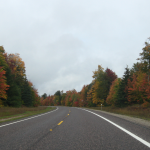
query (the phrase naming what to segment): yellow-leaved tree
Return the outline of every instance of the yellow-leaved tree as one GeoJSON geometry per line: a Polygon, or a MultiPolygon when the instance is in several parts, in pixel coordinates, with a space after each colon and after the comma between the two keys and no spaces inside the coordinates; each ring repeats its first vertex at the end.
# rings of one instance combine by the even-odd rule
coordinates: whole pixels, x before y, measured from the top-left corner
{"type": "Polygon", "coordinates": [[[23,62],[18,53],[14,54],[9,54],[5,53],[5,59],[8,65],[11,70],[11,73],[15,74],[15,76],[19,75],[23,77],[24,75],[25,77],[25,65],[24,60],[23,62]]]}
{"type": "Polygon", "coordinates": [[[93,83],[94,83],[93,86],[92,97],[93,103],[97,105],[98,106],[99,106],[104,103],[103,95],[102,90],[103,92],[103,88],[102,84],[104,83],[102,83],[104,75],[104,67],[103,69],[101,65],[98,65],[98,70],[92,72],[95,74],[92,76],[94,78],[93,83]]]}

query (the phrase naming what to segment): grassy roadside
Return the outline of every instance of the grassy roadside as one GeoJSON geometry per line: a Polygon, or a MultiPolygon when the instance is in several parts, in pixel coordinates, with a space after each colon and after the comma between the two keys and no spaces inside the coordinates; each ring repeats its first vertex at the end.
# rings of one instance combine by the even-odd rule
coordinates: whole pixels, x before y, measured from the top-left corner
{"type": "Polygon", "coordinates": [[[31,116],[44,113],[56,109],[56,107],[48,107],[41,106],[37,107],[31,107],[33,108],[23,107],[19,108],[7,107],[0,108],[0,123],[2,122],[11,121],[9,120],[14,120],[22,118],[31,116]]]}
{"type": "MultiPolygon", "coordinates": [[[[148,120],[150,121],[150,108],[143,108],[142,106],[138,105],[133,105],[135,106],[130,106],[123,108],[111,107],[113,106],[106,107],[102,107],[102,111],[111,112],[109,113],[114,113],[118,114],[125,115],[129,116],[143,119],[148,120]]],[[[101,107],[87,107],[90,109],[101,110],[101,107]]]]}

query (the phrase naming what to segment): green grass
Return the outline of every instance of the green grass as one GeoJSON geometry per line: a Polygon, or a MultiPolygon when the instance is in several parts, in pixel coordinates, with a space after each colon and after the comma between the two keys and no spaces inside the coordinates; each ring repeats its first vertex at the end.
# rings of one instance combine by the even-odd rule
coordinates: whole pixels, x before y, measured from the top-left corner
{"type": "MultiPolygon", "coordinates": [[[[111,107],[113,106],[106,107],[102,107],[102,111],[105,111],[113,113],[125,115],[139,118],[147,120],[150,120],[150,108],[143,108],[142,106],[138,105],[133,105],[135,106],[130,106],[123,108],[111,107]]],[[[101,110],[101,107],[89,107],[92,109],[101,110]]]]}
{"type": "Polygon", "coordinates": [[[15,120],[19,118],[22,118],[30,116],[39,114],[54,110],[55,109],[57,108],[55,107],[46,107],[40,106],[38,107],[24,107],[18,108],[10,107],[6,107],[0,108],[0,122],[4,122],[10,120],[8,121],[12,120],[15,120]],[[1,120],[3,119],[7,119],[9,120],[1,120]],[[10,117],[12,119],[9,119],[10,117]],[[14,117],[16,118],[13,118],[14,117]]]}

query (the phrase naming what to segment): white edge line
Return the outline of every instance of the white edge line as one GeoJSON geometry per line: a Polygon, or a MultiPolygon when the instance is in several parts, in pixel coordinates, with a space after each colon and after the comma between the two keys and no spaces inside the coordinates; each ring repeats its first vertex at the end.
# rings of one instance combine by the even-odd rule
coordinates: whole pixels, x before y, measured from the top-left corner
{"type": "Polygon", "coordinates": [[[14,122],[8,124],[2,125],[0,127],[8,126],[9,125],[17,123],[31,119],[41,116],[45,115],[49,113],[51,113],[57,110],[58,110],[58,106],[57,109],[54,110],[46,113],[42,114],[32,117],[25,119],[14,122]]]}
{"type": "Polygon", "coordinates": [[[145,145],[150,148],[150,143],[137,136],[129,131],[120,126],[113,122],[95,113],[91,111],[85,109],[79,108],[77,109],[81,109],[89,112],[105,120],[115,126],[123,131],[131,136],[145,145]]]}

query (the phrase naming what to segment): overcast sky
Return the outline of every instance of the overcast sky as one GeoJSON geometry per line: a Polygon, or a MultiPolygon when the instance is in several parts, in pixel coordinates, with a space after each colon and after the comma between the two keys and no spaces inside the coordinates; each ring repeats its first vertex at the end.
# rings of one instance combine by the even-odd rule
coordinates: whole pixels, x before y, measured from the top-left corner
{"type": "Polygon", "coordinates": [[[6,52],[11,53],[19,53],[21,58],[25,62],[27,78],[31,81],[38,90],[39,94],[41,95],[45,93],[52,95],[58,90],[62,90],[65,91],[75,89],[79,92],[85,83],[85,85],[91,83],[93,73],[98,67],[99,64],[105,69],[108,67],[116,73],[118,77],[122,77],[126,66],[132,67],[133,63],[136,63],[140,53],[144,47],[144,43],[150,35],[150,0],[0,0],[0,45],[4,46],[6,52]]]}

